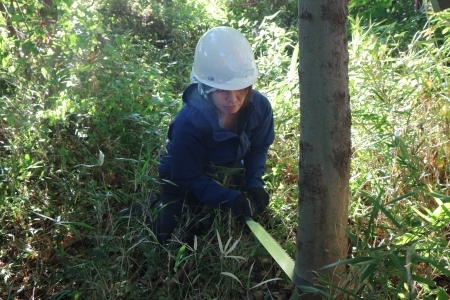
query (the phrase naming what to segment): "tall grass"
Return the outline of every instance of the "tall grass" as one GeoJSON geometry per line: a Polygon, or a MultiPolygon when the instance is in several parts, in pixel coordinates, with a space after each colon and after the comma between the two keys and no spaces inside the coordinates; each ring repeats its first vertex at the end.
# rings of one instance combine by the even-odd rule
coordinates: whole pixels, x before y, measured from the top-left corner
{"type": "MultiPolygon", "coordinates": [[[[258,299],[287,299],[292,297],[294,287],[241,221],[235,220],[229,212],[210,209],[206,214],[211,222],[205,233],[188,244],[183,243],[183,226],[169,245],[160,245],[141,217],[118,217],[117,212],[135,202],[145,202],[157,192],[156,167],[165,139],[167,126],[179,107],[181,89],[186,86],[195,42],[208,26],[230,25],[241,30],[252,42],[262,77],[255,87],[268,96],[274,108],[276,139],[269,153],[265,180],[272,197],[268,212],[258,219],[294,258],[297,209],[299,96],[297,72],[297,35],[284,10],[255,21],[252,7],[245,8],[232,1],[170,1],[173,9],[167,10],[159,1],[130,1],[130,8],[125,2],[111,0],[92,6],[78,5],[77,19],[63,14],[59,21],[65,25],[57,44],[60,53],[52,54],[53,45],[43,45],[46,56],[33,55],[27,64],[13,55],[17,50],[11,40],[4,38],[0,49],[10,55],[3,62],[1,79],[9,84],[1,98],[0,147],[0,211],[3,216],[0,229],[0,297],[7,299],[143,299],[239,299],[243,297],[258,299]],[[113,19],[108,14],[118,9],[128,15],[113,19]],[[95,38],[99,33],[110,41],[103,47],[95,38]],[[148,28],[160,28],[164,36],[155,36],[148,28]],[[23,77],[30,70],[40,75],[27,80],[23,77]],[[92,18],[83,22],[81,14],[87,12],[92,18]],[[145,28],[150,16],[154,18],[152,27],[145,28]]],[[[331,297],[371,299],[447,299],[449,271],[448,267],[449,211],[449,122],[450,112],[448,12],[432,17],[424,29],[414,34],[398,31],[398,25],[381,24],[363,25],[358,18],[350,19],[350,85],[353,116],[353,158],[348,232],[352,247],[347,264],[346,284],[340,287],[327,286],[331,297]]]]}
{"type": "Polygon", "coordinates": [[[351,226],[349,235],[353,246],[350,274],[354,274],[349,284],[363,299],[433,298],[446,299],[445,291],[449,292],[448,280],[440,281],[444,286],[437,286],[437,278],[448,278],[448,223],[449,211],[445,202],[449,200],[448,157],[449,145],[448,95],[450,88],[448,77],[450,70],[445,48],[449,38],[439,39],[440,30],[448,30],[447,13],[430,17],[428,25],[410,40],[406,49],[399,47],[404,44],[402,31],[393,36],[388,25],[373,24],[368,28],[361,28],[357,18],[351,22],[352,39],[350,43],[350,85],[352,97],[353,123],[353,145],[354,149],[351,186],[352,197],[350,211],[351,226]]]}

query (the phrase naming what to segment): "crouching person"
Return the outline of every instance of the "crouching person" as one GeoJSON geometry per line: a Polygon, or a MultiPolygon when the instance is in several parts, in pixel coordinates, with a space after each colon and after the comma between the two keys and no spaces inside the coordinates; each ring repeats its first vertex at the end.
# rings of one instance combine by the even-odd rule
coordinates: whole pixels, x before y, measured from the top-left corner
{"type": "MultiPolygon", "coordinates": [[[[201,214],[205,206],[224,208],[231,208],[235,215],[252,217],[264,211],[269,202],[269,194],[265,191],[262,177],[264,172],[268,149],[274,140],[273,112],[270,103],[266,97],[251,87],[258,79],[258,72],[251,46],[245,37],[237,30],[227,27],[216,27],[206,32],[199,40],[195,50],[193,66],[190,78],[192,83],[182,94],[183,106],[170,125],[168,132],[168,141],[165,152],[161,158],[158,170],[162,181],[161,194],[161,203],[157,219],[150,225],[160,242],[167,241],[178,226],[183,226],[185,214],[194,215],[201,214]],[[242,169],[240,176],[233,176],[232,185],[229,179],[224,183],[216,171],[221,168],[242,169]]],[[[195,224],[186,226],[188,233],[196,234],[195,224]]]]}

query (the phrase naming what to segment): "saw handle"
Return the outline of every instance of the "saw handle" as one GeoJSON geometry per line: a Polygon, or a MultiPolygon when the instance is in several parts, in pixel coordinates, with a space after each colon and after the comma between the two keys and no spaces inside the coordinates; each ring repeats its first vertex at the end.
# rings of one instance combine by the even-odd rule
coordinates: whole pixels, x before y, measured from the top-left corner
{"type": "Polygon", "coordinates": [[[243,194],[239,194],[234,200],[233,202],[232,209],[234,213],[238,216],[243,216],[252,217],[256,215],[257,211],[257,205],[243,194]]]}
{"type": "Polygon", "coordinates": [[[247,194],[249,199],[256,204],[258,210],[258,214],[263,213],[269,203],[270,197],[266,190],[264,188],[254,187],[248,189],[247,194]]]}

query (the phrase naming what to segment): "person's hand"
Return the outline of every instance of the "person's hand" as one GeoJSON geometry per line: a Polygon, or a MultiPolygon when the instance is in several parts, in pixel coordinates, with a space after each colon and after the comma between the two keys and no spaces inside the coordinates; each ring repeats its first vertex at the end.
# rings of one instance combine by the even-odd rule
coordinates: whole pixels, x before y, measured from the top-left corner
{"type": "Polygon", "coordinates": [[[268,205],[270,197],[266,190],[263,188],[254,187],[248,189],[247,194],[250,200],[256,204],[258,211],[258,213],[262,213],[268,205]]]}
{"type": "Polygon", "coordinates": [[[245,216],[252,217],[256,214],[256,210],[257,208],[256,204],[244,195],[243,194],[239,194],[234,200],[233,202],[232,209],[234,213],[238,216],[245,216]]]}

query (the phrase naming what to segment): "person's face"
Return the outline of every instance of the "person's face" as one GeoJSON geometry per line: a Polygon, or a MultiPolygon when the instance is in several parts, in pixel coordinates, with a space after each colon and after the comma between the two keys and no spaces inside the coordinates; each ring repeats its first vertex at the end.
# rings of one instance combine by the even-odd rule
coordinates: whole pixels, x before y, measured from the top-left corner
{"type": "Polygon", "coordinates": [[[237,113],[243,105],[247,94],[247,89],[243,89],[239,90],[230,91],[224,90],[219,90],[213,91],[211,95],[214,103],[217,108],[222,115],[228,115],[237,113]]]}

